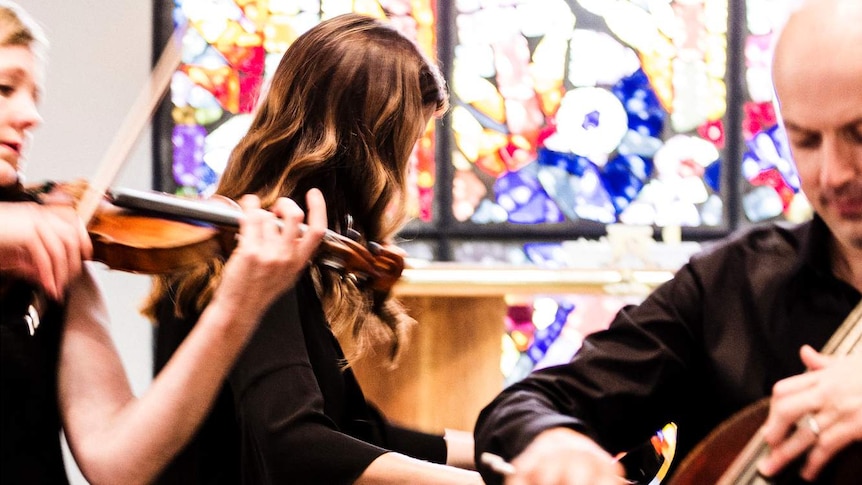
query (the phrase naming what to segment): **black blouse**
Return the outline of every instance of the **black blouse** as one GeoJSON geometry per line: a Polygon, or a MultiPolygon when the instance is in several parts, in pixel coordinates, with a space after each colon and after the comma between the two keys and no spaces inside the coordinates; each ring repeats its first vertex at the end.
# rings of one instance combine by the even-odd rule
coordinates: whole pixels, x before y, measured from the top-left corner
{"type": "MultiPolygon", "coordinates": [[[[353,483],[374,459],[390,450],[437,463],[445,463],[447,449],[441,436],[424,434],[391,425],[366,401],[352,371],[340,368],[345,356],[326,322],[319,300],[307,275],[291,290],[268,309],[258,329],[236,364],[215,408],[194,440],[163,475],[159,483],[235,483],[258,484],[281,483],[353,483]]],[[[172,317],[172,303],[160,306],[160,328],[157,340],[157,369],[163,366],[192,325],[172,317]]]]}
{"type": "Polygon", "coordinates": [[[67,484],[60,442],[61,421],[59,414],[57,391],[57,367],[64,316],[61,306],[51,302],[41,316],[39,326],[32,336],[24,318],[32,297],[32,286],[19,282],[14,282],[4,276],[0,282],[0,365],[0,484],[67,484]]]}
{"type": "MultiPolygon", "coordinates": [[[[49,301],[40,318],[39,326],[32,335],[25,318],[33,298],[34,286],[0,273],[0,484],[68,484],[63,459],[60,437],[61,423],[57,390],[57,369],[66,309],[57,303],[49,301]]],[[[0,202],[37,202],[35,196],[19,185],[0,187],[0,202]]]]}
{"type": "MultiPolygon", "coordinates": [[[[828,229],[820,218],[796,227],[772,225],[753,228],[698,253],[668,282],[655,290],[642,304],[621,309],[607,330],[588,335],[572,362],[538,371],[506,389],[481,412],[475,429],[476,453],[492,452],[512,460],[542,431],[556,426],[569,427],[587,433],[612,453],[633,448],[669,421],[678,424],[678,441],[674,464],[681,462],[690,449],[717,425],[751,403],[769,395],[776,381],[805,371],[797,352],[804,343],[820,349],[861,299],[858,291],[832,274],[828,258],[828,229]]],[[[502,478],[478,464],[487,483],[498,483],[502,478]]]]}

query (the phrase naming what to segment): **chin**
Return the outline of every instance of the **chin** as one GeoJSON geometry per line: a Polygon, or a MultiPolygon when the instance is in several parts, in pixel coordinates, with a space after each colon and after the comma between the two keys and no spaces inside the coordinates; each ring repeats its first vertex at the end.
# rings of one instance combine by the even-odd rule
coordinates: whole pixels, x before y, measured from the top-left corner
{"type": "Polygon", "coordinates": [[[838,239],[848,246],[858,251],[862,251],[862,219],[852,220],[853,221],[842,220],[835,224],[832,225],[833,229],[832,231],[838,239]]]}
{"type": "Polygon", "coordinates": [[[0,186],[4,186],[11,185],[17,182],[18,177],[18,173],[15,165],[5,160],[0,160],[0,186]]]}

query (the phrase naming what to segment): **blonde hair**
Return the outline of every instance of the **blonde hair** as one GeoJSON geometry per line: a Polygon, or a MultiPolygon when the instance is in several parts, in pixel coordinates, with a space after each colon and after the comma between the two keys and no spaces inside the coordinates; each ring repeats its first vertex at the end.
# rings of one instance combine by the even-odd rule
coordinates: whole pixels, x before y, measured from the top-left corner
{"type": "Polygon", "coordinates": [[[46,51],[48,46],[48,42],[41,27],[18,4],[5,0],[0,0],[0,46],[6,47],[17,46],[29,47],[40,60],[44,61],[46,51]]]}
{"type": "MultiPolygon", "coordinates": [[[[272,205],[278,197],[287,196],[303,206],[306,191],[318,187],[325,196],[330,228],[339,233],[356,230],[368,241],[389,242],[407,219],[405,204],[408,163],[412,148],[425,129],[427,112],[443,113],[448,107],[448,92],[439,69],[423,55],[420,49],[386,22],[358,14],[345,14],[320,23],[294,41],[283,57],[247,134],[233,151],[216,193],[234,199],[250,192],[259,196],[264,206],[272,205]]],[[[388,342],[393,363],[412,321],[396,301],[321,265],[313,264],[310,272],[332,330],[346,346],[348,359],[359,357],[374,344],[388,342]]],[[[221,262],[215,261],[208,269],[162,281],[155,290],[153,303],[166,296],[169,284],[177,290],[176,311],[205,305],[218,281],[221,262]]]]}

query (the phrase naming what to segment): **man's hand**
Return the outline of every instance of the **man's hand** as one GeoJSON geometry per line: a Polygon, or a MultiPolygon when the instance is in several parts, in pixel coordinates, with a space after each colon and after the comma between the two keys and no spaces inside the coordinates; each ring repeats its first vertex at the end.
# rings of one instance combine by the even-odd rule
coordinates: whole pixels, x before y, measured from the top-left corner
{"type": "Polygon", "coordinates": [[[828,463],[842,450],[854,442],[862,442],[862,355],[828,356],[820,353],[809,346],[802,346],[800,355],[809,372],[779,381],[774,387],[768,417],[763,427],[764,439],[770,448],[770,453],[759,465],[760,472],[771,477],[803,453],[808,453],[800,474],[806,480],[813,481],[828,463]]]}
{"type": "Polygon", "coordinates": [[[505,485],[618,485],[625,483],[623,467],[609,454],[587,436],[567,428],[553,428],[540,433],[524,451],[510,463],[515,467],[515,473],[507,477],[505,485]]]}

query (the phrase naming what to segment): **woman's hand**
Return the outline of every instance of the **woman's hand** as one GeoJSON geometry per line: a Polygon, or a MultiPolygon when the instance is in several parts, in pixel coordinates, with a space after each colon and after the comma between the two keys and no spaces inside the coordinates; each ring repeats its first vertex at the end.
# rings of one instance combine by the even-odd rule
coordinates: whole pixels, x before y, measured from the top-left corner
{"type": "Polygon", "coordinates": [[[308,217],[306,226],[301,228],[304,214],[295,202],[286,198],[280,198],[269,212],[261,209],[259,199],[252,195],[246,195],[239,201],[244,213],[240,223],[237,245],[226,264],[220,285],[214,297],[219,302],[230,302],[229,308],[234,305],[259,316],[275,298],[294,285],[299,276],[309,263],[320,242],[327,227],[325,202],[319,189],[311,189],[307,195],[308,217]]]}
{"type": "Polygon", "coordinates": [[[56,300],[61,300],[67,284],[81,273],[82,261],[90,258],[92,254],[92,245],[86,229],[71,206],[50,204],[44,205],[28,202],[0,202],[0,212],[2,219],[0,226],[0,271],[29,281],[42,287],[48,296],[56,300]]]}

